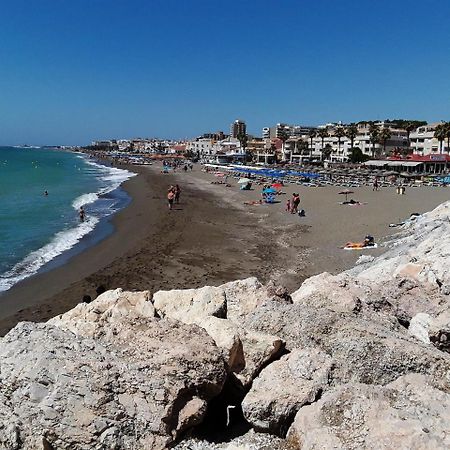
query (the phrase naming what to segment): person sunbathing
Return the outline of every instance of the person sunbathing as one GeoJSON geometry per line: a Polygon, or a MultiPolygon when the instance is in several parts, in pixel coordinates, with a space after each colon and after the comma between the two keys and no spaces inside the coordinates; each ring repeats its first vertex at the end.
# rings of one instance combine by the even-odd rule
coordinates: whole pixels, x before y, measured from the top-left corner
{"type": "Polygon", "coordinates": [[[368,235],[364,238],[364,242],[347,242],[343,248],[356,248],[356,249],[360,248],[373,247],[375,246],[374,237],[370,235],[368,235]]]}

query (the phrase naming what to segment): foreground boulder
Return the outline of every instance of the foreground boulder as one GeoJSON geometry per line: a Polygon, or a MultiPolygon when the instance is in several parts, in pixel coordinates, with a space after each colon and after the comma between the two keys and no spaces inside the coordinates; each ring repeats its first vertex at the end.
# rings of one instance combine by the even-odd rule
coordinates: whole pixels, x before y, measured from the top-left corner
{"type": "MultiPolygon", "coordinates": [[[[2,417],[0,428],[0,448],[40,449],[45,441],[47,448],[64,449],[120,449],[143,448],[156,449],[165,448],[186,429],[202,421],[209,399],[219,394],[226,379],[226,367],[220,351],[205,331],[198,327],[146,316],[151,308],[142,308],[139,301],[117,320],[112,320],[111,307],[102,308],[115,295],[109,293],[109,300],[77,307],[77,313],[70,312],[70,319],[64,315],[54,320],[54,324],[21,323],[3,338],[0,344],[0,410],[2,417]],[[94,324],[88,325],[91,314],[94,324]]],[[[137,298],[127,293],[116,296],[117,309],[122,310],[124,298],[137,298]]]]}
{"type": "Polygon", "coordinates": [[[450,447],[450,394],[433,387],[426,377],[416,374],[412,374],[403,377],[385,386],[354,384],[344,385],[326,394],[318,402],[300,409],[288,434],[288,440],[293,449],[304,450],[334,449],[351,450],[394,449],[400,450],[421,449],[446,449],[450,447]]]}
{"type": "Polygon", "coordinates": [[[264,369],[259,376],[255,379],[249,392],[244,399],[242,406],[245,418],[258,430],[284,436],[289,425],[297,412],[303,405],[314,402],[316,398],[329,383],[329,378],[332,367],[332,360],[326,353],[313,349],[296,349],[289,354],[274,362],[264,369]]]}

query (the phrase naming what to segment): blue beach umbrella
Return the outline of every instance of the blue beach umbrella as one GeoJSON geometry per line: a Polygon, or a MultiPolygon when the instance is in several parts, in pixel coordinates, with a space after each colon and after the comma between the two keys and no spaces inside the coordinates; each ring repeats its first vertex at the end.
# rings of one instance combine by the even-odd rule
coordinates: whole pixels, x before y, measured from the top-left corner
{"type": "Polygon", "coordinates": [[[270,188],[266,188],[261,192],[268,194],[273,194],[277,192],[277,190],[271,187],[270,188]]]}

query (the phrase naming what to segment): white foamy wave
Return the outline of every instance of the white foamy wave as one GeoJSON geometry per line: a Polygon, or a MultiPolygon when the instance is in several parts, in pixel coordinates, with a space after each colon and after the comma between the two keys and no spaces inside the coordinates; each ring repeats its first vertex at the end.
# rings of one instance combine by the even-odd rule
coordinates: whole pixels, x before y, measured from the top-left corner
{"type": "Polygon", "coordinates": [[[64,252],[72,248],[86,235],[94,229],[99,220],[97,217],[90,217],[84,222],[79,224],[77,227],[59,232],[54,237],[47,245],[31,253],[24,259],[15,265],[12,269],[5,273],[0,278],[0,291],[6,291],[18,282],[34,274],[43,266],[64,252]]]}
{"type": "Polygon", "coordinates": [[[87,193],[89,194],[84,194],[80,196],[73,201],[72,205],[74,209],[78,209],[82,206],[93,203],[99,199],[99,196],[95,193],[87,193]]]}
{"type": "Polygon", "coordinates": [[[106,166],[99,164],[83,156],[82,157],[85,161],[85,163],[95,168],[97,172],[100,179],[107,184],[99,193],[104,194],[108,193],[116,189],[124,182],[138,174],[131,172],[127,170],[114,167],[106,166]]]}

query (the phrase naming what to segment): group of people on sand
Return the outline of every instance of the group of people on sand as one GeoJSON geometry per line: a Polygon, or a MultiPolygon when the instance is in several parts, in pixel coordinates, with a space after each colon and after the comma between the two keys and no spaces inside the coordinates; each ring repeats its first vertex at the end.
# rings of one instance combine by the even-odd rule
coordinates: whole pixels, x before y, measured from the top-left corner
{"type": "Polygon", "coordinates": [[[286,212],[288,212],[292,214],[297,214],[300,203],[300,195],[297,193],[293,193],[291,198],[287,200],[286,205],[286,209],[285,207],[286,212]]]}
{"type": "Polygon", "coordinates": [[[172,210],[173,208],[174,203],[178,204],[180,199],[181,189],[180,187],[177,183],[175,186],[171,185],[168,190],[167,195],[168,204],[169,210],[172,210]]]}

